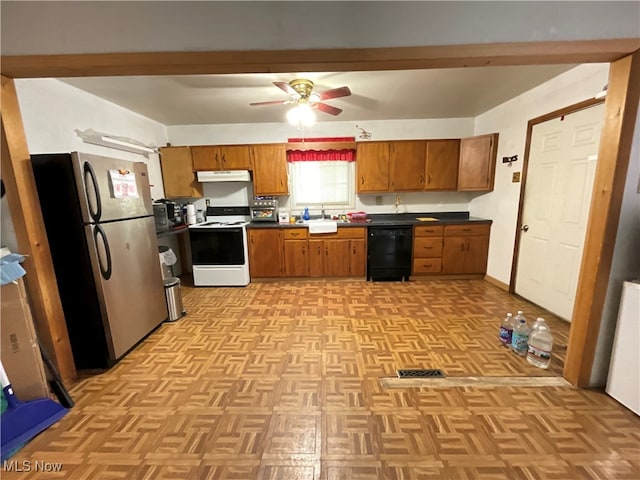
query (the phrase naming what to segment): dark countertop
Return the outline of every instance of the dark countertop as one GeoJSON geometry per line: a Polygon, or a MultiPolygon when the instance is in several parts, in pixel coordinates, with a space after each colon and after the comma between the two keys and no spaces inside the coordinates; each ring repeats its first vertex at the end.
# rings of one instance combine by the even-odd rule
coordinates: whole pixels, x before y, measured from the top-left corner
{"type": "Polygon", "coordinates": [[[156,232],[156,237],[158,238],[173,235],[175,235],[188,232],[189,229],[187,225],[180,225],[178,226],[172,227],[169,229],[165,231],[160,232],[156,232]]]}
{"type": "MultiPolygon", "coordinates": [[[[472,223],[491,224],[492,220],[475,217],[470,217],[468,212],[439,212],[435,213],[414,213],[392,214],[372,214],[368,216],[368,220],[364,222],[351,222],[343,223],[338,220],[338,227],[359,227],[382,226],[402,226],[425,225],[461,224],[472,223]],[[416,218],[435,218],[438,220],[432,221],[420,221],[416,218]]],[[[254,221],[249,224],[247,228],[298,228],[306,226],[300,223],[288,224],[282,224],[275,222],[268,222],[254,221]]]]}

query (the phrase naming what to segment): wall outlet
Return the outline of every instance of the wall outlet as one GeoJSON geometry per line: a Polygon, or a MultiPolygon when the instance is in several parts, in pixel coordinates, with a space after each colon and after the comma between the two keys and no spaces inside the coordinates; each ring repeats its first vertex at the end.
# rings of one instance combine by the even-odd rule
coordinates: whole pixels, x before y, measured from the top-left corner
{"type": "Polygon", "coordinates": [[[378,205],[382,205],[383,203],[382,196],[376,196],[375,199],[375,204],[378,205]]]}
{"type": "Polygon", "coordinates": [[[519,183],[520,181],[520,173],[522,172],[513,172],[512,177],[512,183],[519,183]]]}

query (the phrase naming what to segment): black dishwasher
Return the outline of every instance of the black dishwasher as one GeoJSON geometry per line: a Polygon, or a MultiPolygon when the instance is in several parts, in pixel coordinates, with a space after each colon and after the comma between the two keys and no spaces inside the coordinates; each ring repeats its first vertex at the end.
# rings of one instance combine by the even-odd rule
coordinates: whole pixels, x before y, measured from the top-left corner
{"type": "Polygon", "coordinates": [[[411,273],[412,241],[412,226],[375,226],[368,229],[367,280],[401,280],[408,279],[411,273]]]}

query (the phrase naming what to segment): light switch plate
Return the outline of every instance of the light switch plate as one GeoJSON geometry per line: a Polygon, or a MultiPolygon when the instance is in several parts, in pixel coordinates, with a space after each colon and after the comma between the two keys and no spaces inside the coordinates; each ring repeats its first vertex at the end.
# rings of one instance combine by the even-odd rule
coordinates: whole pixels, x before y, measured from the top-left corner
{"type": "Polygon", "coordinates": [[[522,172],[513,172],[512,175],[512,183],[519,183],[520,181],[520,173],[522,172]]]}
{"type": "Polygon", "coordinates": [[[376,205],[382,205],[382,196],[377,196],[376,195],[375,200],[376,205]]]}

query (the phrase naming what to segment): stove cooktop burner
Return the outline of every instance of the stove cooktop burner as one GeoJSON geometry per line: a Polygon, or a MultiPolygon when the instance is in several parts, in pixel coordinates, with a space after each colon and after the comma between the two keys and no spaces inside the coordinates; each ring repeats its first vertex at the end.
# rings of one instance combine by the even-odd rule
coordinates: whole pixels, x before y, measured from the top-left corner
{"type": "Polygon", "coordinates": [[[214,221],[209,221],[207,222],[194,225],[194,227],[215,227],[240,226],[247,225],[249,222],[243,220],[239,220],[239,221],[228,222],[214,221]]]}

